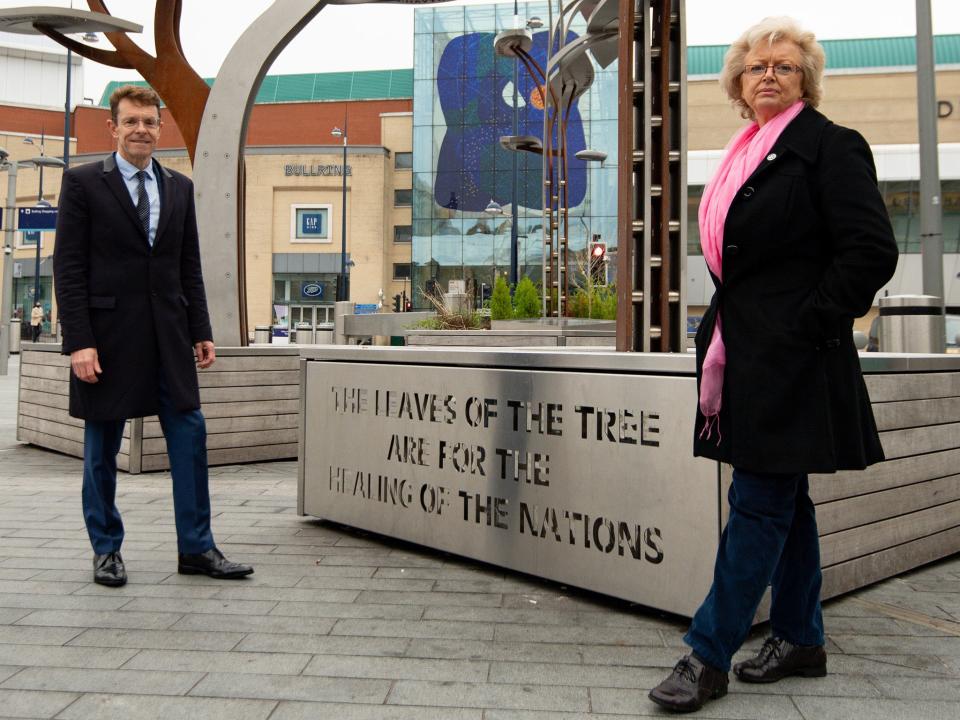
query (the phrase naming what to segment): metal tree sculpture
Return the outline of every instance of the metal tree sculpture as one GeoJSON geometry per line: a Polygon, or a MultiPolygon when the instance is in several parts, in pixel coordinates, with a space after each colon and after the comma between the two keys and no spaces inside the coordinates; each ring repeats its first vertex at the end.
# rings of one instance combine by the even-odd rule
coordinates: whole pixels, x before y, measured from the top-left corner
{"type": "MultiPolygon", "coordinates": [[[[106,36],[116,50],[110,51],[92,47],[74,40],[53,28],[37,22],[36,29],[78,55],[95,62],[117,68],[136,70],[160,95],[174,119],[184,139],[190,159],[194,160],[200,125],[210,89],[185,58],[180,39],[180,21],[183,0],[156,0],[154,19],[154,35],[157,57],[152,56],[141,48],[123,32],[105,32],[106,36]]],[[[91,11],[111,15],[105,3],[100,0],[87,0],[91,11]]]]}

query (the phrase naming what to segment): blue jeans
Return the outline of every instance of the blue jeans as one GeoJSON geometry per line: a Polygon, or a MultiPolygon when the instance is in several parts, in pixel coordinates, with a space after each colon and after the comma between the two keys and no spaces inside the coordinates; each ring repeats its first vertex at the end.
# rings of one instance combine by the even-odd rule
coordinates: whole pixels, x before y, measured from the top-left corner
{"type": "Polygon", "coordinates": [[[684,640],[702,660],[723,671],[729,671],[732,657],[747,637],[758,606],[768,585],[772,587],[770,619],[772,634],[795,645],[823,645],[824,639],[820,600],[821,580],[819,541],[814,506],[809,496],[808,475],[759,474],[735,469],[729,493],[730,518],[722,533],[716,559],[713,584],[705,600],[696,613],[684,640]]]}
{"type": "MultiPolygon", "coordinates": [[[[161,379],[159,417],[166,442],[171,468],[175,517],[179,552],[189,554],[202,553],[215,546],[210,526],[210,507],[206,445],[206,431],[204,417],[199,410],[179,411],[172,407],[165,385],[161,379]]],[[[124,537],[122,520],[115,503],[117,466],[116,457],[120,447],[125,421],[87,421],[85,423],[82,501],[85,523],[94,552],[100,554],[119,551],[124,537]]]]}

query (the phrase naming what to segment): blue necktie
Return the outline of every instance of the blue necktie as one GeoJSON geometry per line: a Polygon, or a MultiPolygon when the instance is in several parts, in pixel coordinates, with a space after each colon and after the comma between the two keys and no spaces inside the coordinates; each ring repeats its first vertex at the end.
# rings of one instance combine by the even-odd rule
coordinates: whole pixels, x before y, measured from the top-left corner
{"type": "Polygon", "coordinates": [[[151,245],[149,232],[150,228],[150,203],[145,186],[145,182],[147,175],[146,171],[141,170],[136,173],[136,177],[138,181],[137,194],[137,213],[142,226],[151,245]]]}

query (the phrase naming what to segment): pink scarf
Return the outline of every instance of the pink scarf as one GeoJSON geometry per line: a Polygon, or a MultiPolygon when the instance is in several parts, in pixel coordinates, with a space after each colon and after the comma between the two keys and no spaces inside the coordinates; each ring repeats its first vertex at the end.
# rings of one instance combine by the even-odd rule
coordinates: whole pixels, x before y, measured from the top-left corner
{"type": "MultiPolygon", "coordinates": [[[[783,130],[803,110],[804,102],[799,100],[761,127],[755,122],[743,128],[729,142],[718,170],[704,190],[698,216],[702,251],[709,269],[722,283],[722,257],[725,221],[732,201],[745,182],[765,158],[783,130]]],[[[718,309],[713,334],[703,363],[699,397],[700,410],[707,420],[699,436],[709,438],[719,416],[726,356],[721,327],[720,314],[718,309]]],[[[720,440],[718,428],[718,445],[720,440]]]]}

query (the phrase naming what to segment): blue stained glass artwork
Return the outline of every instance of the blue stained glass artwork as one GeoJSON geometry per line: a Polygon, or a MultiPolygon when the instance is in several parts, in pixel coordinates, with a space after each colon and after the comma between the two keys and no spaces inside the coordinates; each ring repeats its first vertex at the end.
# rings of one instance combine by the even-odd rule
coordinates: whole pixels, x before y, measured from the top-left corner
{"type": "MultiPolygon", "coordinates": [[[[446,128],[438,154],[434,198],[439,206],[469,212],[482,212],[492,199],[504,207],[512,202],[511,175],[515,153],[500,146],[499,137],[513,134],[513,59],[496,56],[491,51],[496,34],[477,32],[453,38],[443,50],[437,69],[437,92],[446,128]]],[[[584,201],[587,180],[585,162],[575,158],[575,152],[586,148],[584,128],[576,100],[570,109],[567,125],[567,139],[569,208],[575,207],[584,201]]],[[[544,116],[543,104],[538,86],[521,65],[518,77],[518,133],[533,135],[542,139],[544,116]]],[[[542,178],[539,164],[524,164],[520,158],[518,197],[526,208],[542,210],[542,178]]],[[[530,53],[540,67],[546,66],[547,32],[534,33],[530,53]]],[[[568,43],[578,37],[574,32],[569,32],[568,43]]]]}

